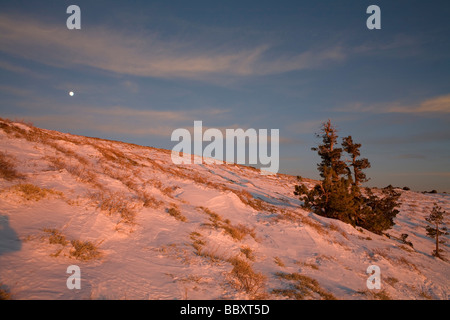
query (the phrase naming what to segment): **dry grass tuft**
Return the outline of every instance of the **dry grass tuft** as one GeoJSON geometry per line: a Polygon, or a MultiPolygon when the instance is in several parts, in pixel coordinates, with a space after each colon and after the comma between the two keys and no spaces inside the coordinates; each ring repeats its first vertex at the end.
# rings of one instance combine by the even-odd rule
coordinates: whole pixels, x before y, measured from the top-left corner
{"type": "MultiPolygon", "coordinates": [[[[318,233],[322,235],[329,235],[329,231],[321,223],[316,221],[310,217],[302,215],[302,214],[296,211],[287,209],[281,209],[278,214],[274,219],[274,221],[284,220],[301,224],[306,225],[312,228],[318,233]]],[[[334,231],[337,227],[336,225],[332,226],[331,225],[327,228],[334,231]]]]}
{"type": "Polygon", "coordinates": [[[228,188],[227,189],[232,192],[245,204],[251,207],[257,211],[266,211],[273,212],[277,209],[272,205],[271,205],[263,200],[254,198],[252,194],[247,191],[242,189],[240,190],[236,190],[228,188]]]}
{"type": "Polygon", "coordinates": [[[65,236],[58,230],[56,229],[44,228],[43,231],[49,234],[49,239],[48,239],[50,244],[58,244],[64,246],[65,246],[70,242],[68,241],[67,241],[65,236]]]}
{"type": "Polygon", "coordinates": [[[283,267],[287,267],[286,266],[282,260],[277,256],[275,257],[274,258],[274,262],[279,266],[285,268],[283,267]]]}
{"type": "Polygon", "coordinates": [[[87,261],[95,259],[101,257],[101,252],[100,252],[95,244],[89,241],[72,240],[71,243],[73,247],[73,248],[70,252],[71,256],[72,256],[77,259],[83,261],[87,261]]]}
{"type": "Polygon", "coordinates": [[[208,248],[206,242],[201,234],[195,231],[190,233],[190,238],[192,241],[192,245],[195,250],[195,254],[201,257],[206,258],[212,262],[220,262],[227,261],[228,259],[224,254],[219,252],[220,247],[216,246],[215,248],[208,248]]]}
{"type": "Polygon", "coordinates": [[[17,172],[16,167],[14,164],[14,159],[13,157],[6,154],[7,153],[0,152],[0,178],[10,181],[17,179],[23,178],[23,176],[17,172]]]}
{"type": "Polygon", "coordinates": [[[39,201],[45,198],[50,195],[56,195],[62,197],[64,193],[50,189],[45,188],[41,188],[32,184],[26,183],[28,184],[19,184],[12,187],[10,188],[17,193],[26,200],[29,201],[39,201]]]}
{"type": "Polygon", "coordinates": [[[118,192],[114,193],[104,193],[100,192],[98,193],[94,193],[89,195],[89,197],[97,202],[100,210],[104,211],[110,216],[117,214],[119,215],[121,219],[118,223],[123,223],[132,225],[135,224],[136,210],[136,204],[132,203],[132,199],[128,198],[121,193],[118,192]]]}
{"type": "Polygon", "coordinates": [[[177,244],[173,243],[170,244],[161,246],[161,247],[157,249],[158,251],[176,259],[180,260],[183,264],[190,265],[192,261],[192,256],[191,252],[187,250],[183,247],[179,247],[177,244]]]}
{"type": "Polygon", "coordinates": [[[243,246],[240,248],[240,252],[244,254],[247,259],[251,261],[255,261],[256,259],[255,255],[254,254],[252,249],[248,246],[243,246]]]}
{"type": "Polygon", "coordinates": [[[60,231],[56,229],[52,228],[44,228],[43,230],[47,235],[49,244],[57,245],[62,246],[54,253],[50,254],[50,256],[55,257],[59,256],[63,250],[67,253],[66,248],[68,251],[68,255],[64,254],[64,256],[68,256],[82,261],[87,261],[99,258],[103,255],[98,248],[98,246],[90,241],[72,240],[67,240],[66,236],[60,231]]]}
{"type": "Polygon", "coordinates": [[[102,190],[103,186],[98,182],[98,178],[95,172],[89,169],[89,164],[82,164],[76,163],[72,164],[72,162],[68,163],[61,157],[53,156],[48,156],[44,158],[49,162],[52,169],[55,170],[60,170],[64,169],[76,178],[83,182],[91,185],[98,189],[102,190]]]}
{"type": "Polygon", "coordinates": [[[163,203],[163,202],[156,199],[156,198],[144,191],[143,191],[138,194],[139,201],[140,199],[143,203],[143,206],[146,208],[156,208],[160,207],[163,203]]]}
{"type": "Polygon", "coordinates": [[[275,275],[281,279],[287,280],[289,284],[289,289],[274,289],[271,293],[275,294],[298,300],[303,300],[308,297],[314,299],[318,295],[321,299],[328,300],[336,300],[335,296],[321,288],[317,280],[311,278],[307,276],[296,273],[287,273],[279,272],[275,275]]]}
{"type": "Polygon", "coordinates": [[[205,223],[204,225],[212,227],[216,229],[221,229],[227,234],[233,238],[234,240],[239,241],[243,240],[248,234],[256,240],[256,234],[254,228],[250,228],[242,224],[234,225],[231,224],[230,220],[226,219],[224,220],[221,216],[205,207],[199,207],[200,211],[201,210],[209,216],[209,223],[205,223]]]}
{"type": "Polygon", "coordinates": [[[393,286],[400,281],[397,278],[393,277],[386,277],[388,278],[384,279],[385,282],[392,286],[393,286]]]}
{"type": "Polygon", "coordinates": [[[244,260],[243,260],[238,257],[233,257],[227,261],[232,264],[233,268],[230,273],[234,280],[234,284],[238,290],[244,290],[247,294],[256,295],[264,288],[265,284],[266,277],[261,273],[255,272],[250,264],[244,260]]]}
{"type": "Polygon", "coordinates": [[[183,215],[182,214],[180,210],[176,204],[172,204],[172,207],[168,208],[166,208],[166,212],[168,213],[177,220],[184,222],[187,222],[187,218],[183,215]]]}
{"type": "Polygon", "coordinates": [[[306,267],[308,267],[315,270],[319,270],[319,266],[317,264],[310,262],[302,262],[298,261],[296,262],[295,263],[295,264],[306,267]]]}
{"type": "Polygon", "coordinates": [[[91,145],[99,151],[102,155],[105,160],[111,162],[119,164],[124,167],[129,168],[132,166],[139,166],[139,163],[134,160],[126,155],[121,151],[112,147],[113,146],[106,146],[92,143],[91,145]]]}

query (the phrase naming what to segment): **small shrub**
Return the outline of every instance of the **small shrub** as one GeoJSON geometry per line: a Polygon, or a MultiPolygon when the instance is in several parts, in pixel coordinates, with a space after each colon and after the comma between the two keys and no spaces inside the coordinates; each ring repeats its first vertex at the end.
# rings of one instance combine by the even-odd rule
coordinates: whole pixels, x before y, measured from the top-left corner
{"type": "Polygon", "coordinates": [[[262,273],[258,273],[254,271],[249,263],[237,257],[229,259],[229,261],[233,267],[231,274],[236,281],[237,288],[244,291],[249,294],[255,295],[264,287],[265,283],[265,277],[262,273]]]}
{"type": "Polygon", "coordinates": [[[89,241],[72,240],[71,243],[73,247],[74,248],[70,251],[70,255],[77,259],[82,261],[86,261],[98,258],[102,255],[96,246],[96,245],[89,241]]]}

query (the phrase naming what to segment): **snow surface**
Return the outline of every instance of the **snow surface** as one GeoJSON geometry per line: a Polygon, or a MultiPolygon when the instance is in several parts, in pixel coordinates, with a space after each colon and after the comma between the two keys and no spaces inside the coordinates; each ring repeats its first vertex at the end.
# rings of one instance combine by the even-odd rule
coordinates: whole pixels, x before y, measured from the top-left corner
{"type": "MultiPolygon", "coordinates": [[[[393,299],[449,299],[449,262],[433,257],[434,241],[425,235],[425,219],[435,202],[450,212],[450,196],[446,194],[424,194],[402,190],[400,213],[393,229],[387,231],[389,238],[305,211],[299,207],[300,202],[293,194],[296,177],[284,175],[265,176],[252,168],[230,164],[222,165],[174,165],[167,150],[77,136],[0,121],[0,151],[10,157],[24,178],[11,181],[0,180],[0,287],[11,293],[13,299],[247,299],[253,296],[234,285],[230,273],[233,267],[228,259],[236,255],[249,262],[254,270],[265,275],[264,288],[259,292],[264,299],[287,299],[283,295],[272,293],[273,289],[289,289],[291,284],[277,276],[277,272],[302,274],[316,280],[322,288],[339,299],[374,299],[378,297],[366,287],[367,269],[370,265],[380,266],[383,292],[393,299]],[[63,246],[50,243],[45,228],[56,228],[69,240],[91,241],[97,245],[103,255],[98,259],[80,261],[71,256],[69,247],[63,249],[59,255],[54,256],[63,246]],[[123,198],[136,214],[134,223],[123,223],[118,213],[109,214],[101,208],[101,194],[123,198]],[[241,240],[234,239],[222,229],[209,226],[210,218],[200,207],[207,208],[234,226],[241,225],[254,229],[255,238],[248,234],[241,240]],[[13,186],[25,183],[62,192],[48,195],[39,201],[25,199],[13,186]],[[67,269],[71,264],[81,267],[81,290],[69,290],[66,285],[67,269]],[[192,232],[200,234],[207,250],[222,258],[214,261],[197,254],[193,246],[192,232]],[[186,220],[178,220],[166,210],[177,206],[186,220]],[[245,246],[251,248],[255,261],[248,260],[240,251],[245,246]],[[415,247],[410,247],[398,240],[404,232],[415,247]],[[146,193],[154,203],[144,206],[140,195],[146,193]],[[254,206],[250,205],[239,190],[250,192],[254,206]],[[64,165],[55,166],[55,157],[64,165]]],[[[445,256],[449,257],[448,246],[443,246],[445,256]]]]}

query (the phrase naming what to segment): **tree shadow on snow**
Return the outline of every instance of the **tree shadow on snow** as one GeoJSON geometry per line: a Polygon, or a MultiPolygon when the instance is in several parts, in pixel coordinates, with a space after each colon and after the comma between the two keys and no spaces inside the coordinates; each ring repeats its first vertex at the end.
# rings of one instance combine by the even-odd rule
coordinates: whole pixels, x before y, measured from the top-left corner
{"type": "Polygon", "coordinates": [[[9,223],[9,217],[4,215],[0,215],[0,255],[21,250],[22,244],[19,238],[17,233],[11,227],[9,223]]]}

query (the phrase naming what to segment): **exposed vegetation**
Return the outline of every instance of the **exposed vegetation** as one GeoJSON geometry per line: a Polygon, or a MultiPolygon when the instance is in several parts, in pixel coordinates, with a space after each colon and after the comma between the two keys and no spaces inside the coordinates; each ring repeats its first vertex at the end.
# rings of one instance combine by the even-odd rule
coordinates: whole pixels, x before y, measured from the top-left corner
{"type": "Polygon", "coordinates": [[[77,259],[83,261],[87,261],[95,259],[101,257],[101,252],[100,252],[95,244],[89,241],[72,240],[71,243],[73,247],[73,248],[70,252],[71,256],[72,256],[77,259]]]}
{"type": "Polygon", "coordinates": [[[256,259],[255,255],[254,254],[252,249],[248,246],[243,246],[240,248],[240,252],[244,254],[247,259],[251,261],[255,261],[256,259]]]}
{"type": "Polygon", "coordinates": [[[283,267],[287,267],[286,266],[282,260],[277,256],[275,257],[274,258],[275,265],[276,264],[279,266],[285,268],[283,267]]]}
{"type": "Polygon", "coordinates": [[[221,216],[205,207],[198,207],[209,216],[209,223],[205,223],[204,225],[210,226],[217,229],[221,229],[227,234],[237,241],[241,241],[245,236],[249,235],[256,240],[256,233],[254,232],[254,228],[250,228],[242,224],[232,225],[230,220],[227,219],[223,220],[221,216]]]}
{"type": "Polygon", "coordinates": [[[49,196],[50,195],[56,195],[62,197],[63,195],[61,192],[53,190],[54,189],[41,188],[32,184],[28,183],[24,184],[19,184],[12,187],[11,188],[14,192],[18,193],[21,197],[28,201],[39,201],[49,196]]]}
{"type": "Polygon", "coordinates": [[[166,209],[167,214],[168,213],[177,220],[184,222],[187,222],[187,218],[183,215],[182,214],[179,208],[174,204],[172,204],[172,207],[166,209]]]}
{"type": "Polygon", "coordinates": [[[323,143],[312,150],[317,151],[322,160],[318,165],[318,169],[323,180],[310,190],[303,184],[296,185],[294,194],[299,196],[303,203],[303,208],[313,211],[317,214],[330,218],[334,218],[353,225],[362,227],[375,233],[380,234],[394,225],[394,218],[400,212],[397,210],[400,193],[396,192],[393,187],[383,189],[381,196],[377,196],[367,187],[363,193],[359,185],[368,180],[363,170],[370,167],[369,161],[364,158],[360,159],[360,144],[354,143],[351,136],[345,137],[342,143],[342,148],[337,147],[338,140],[337,131],[329,121],[322,126],[321,138],[323,143]],[[341,159],[344,150],[349,156],[351,160],[345,161],[341,159]]]}
{"type": "Polygon", "coordinates": [[[122,193],[118,192],[113,193],[99,192],[90,194],[90,198],[98,203],[98,208],[103,211],[107,213],[107,215],[112,216],[118,214],[121,219],[118,223],[125,223],[131,225],[135,224],[136,210],[136,203],[132,202],[134,200],[129,198],[122,193]]]}
{"type": "Polygon", "coordinates": [[[439,248],[439,244],[444,244],[446,241],[445,237],[441,237],[444,235],[448,235],[447,229],[444,225],[444,216],[446,215],[446,211],[442,210],[442,208],[435,203],[430,214],[425,218],[429,225],[426,226],[426,233],[428,237],[435,239],[435,249],[432,253],[434,256],[439,258],[444,259],[443,255],[440,253],[444,251],[439,248]]]}
{"type": "Polygon", "coordinates": [[[287,273],[280,272],[276,273],[277,278],[283,279],[288,281],[288,289],[276,289],[272,290],[272,293],[278,295],[285,296],[291,299],[300,300],[304,300],[308,298],[313,299],[319,298],[325,300],[336,300],[336,297],[322,288],[316,280],[304,275],[297,273],[287,273]]]}
{"type": "Polygon", "coordinates": [[[256,295],[264,288],[265,284],[266,277],[261,273],[255,272],[250,264],[246,261],[238,257],[234,257],[228,260],[232,264],[233,268],[231,272],[232,277],[236,280],[235,284],[239,290],[242,290],[251,295],[256,295]]]}
{"type": "Polygon", "coordinates": [[[11,300],[12,298],[12,296],[10,292],[6,286],[1,283],[0,284],[0,300],[11,300]]]}
{"type": "Polygon", "coordinates": [[[60,244],[58,245],[66,246],[69,242],[66,238],[59,230],[52,228],[44,228],[43,231],[49,234],[49,239],[48,239],[50,244],[60,244]]]}
{"type": "Polygon", "coordinates": [[[224,254],[219,252],[219,247],[212,248],[208,247],[206,241],[201,234],[195,231],[190,233],[190,238],[192,241],[192,245],[195,250],[195,254],[198,256],[205,258],[211,261],[212,262],[223,262],[228,260],[228,259],[224,254]]]}
{"type": "Polygon", "coordinates": [[[47,235],[48,240],[49,244],[56,245],[60,246],[58,250],[54,253],[49,255],[53,257],[58,257],[63,251],[67,253],[68,249],[68,256],[82,261],[87,261],[97,259],[102,256],[102,252],[99,250],[98,245],[90,241],[72,240],[69,241],[63,233],[57,229],[53,228],[44,228],[43,230],[47,235]]]}
{"type": "Polygon", "coordinates": [[[2,152],[0,152],[0,178],[10,181],[17,179],[22,178],[22,175],[21,175],[17,172],[16,167],[13,162],[13,158],[7,154],[2,152]]]}

